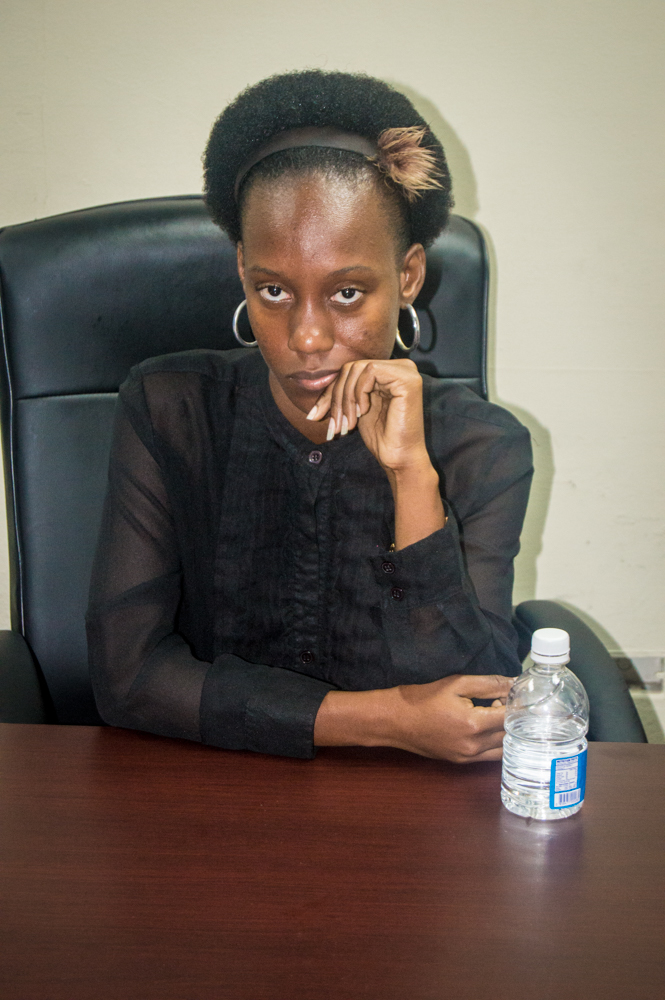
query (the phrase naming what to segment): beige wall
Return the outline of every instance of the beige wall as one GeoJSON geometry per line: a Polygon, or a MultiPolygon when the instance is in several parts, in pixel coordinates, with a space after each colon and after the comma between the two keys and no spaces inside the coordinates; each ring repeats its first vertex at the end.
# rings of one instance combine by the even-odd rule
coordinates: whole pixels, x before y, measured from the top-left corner
{"type": "MultiPolygon", "coordinates": [[[[643,656],[665,654],[663,575],[665,537],[663,429],[665,422],[663,355],[665,129],[663,123],[665,4],[658,0],[413,0],[405,2],[223,0],[5,0],[0,13],[0,89],[4,106],[0,126],[0,223],[5,224],[115,200],[200,190],[200,156],[213,116],[244,86],[276,71],[307,66],[368,71],[405,89],[428,117],[449,150],[459,211],[479,221],[490,234],[496,261],[493,395],[529,424],[535,440],[537,476],[518,568],[517,597],[558,597],[585,613],[612,649],[643,656]]],[[[0,618],[6,618],[6,572],[2,563],[0,618]]]]}

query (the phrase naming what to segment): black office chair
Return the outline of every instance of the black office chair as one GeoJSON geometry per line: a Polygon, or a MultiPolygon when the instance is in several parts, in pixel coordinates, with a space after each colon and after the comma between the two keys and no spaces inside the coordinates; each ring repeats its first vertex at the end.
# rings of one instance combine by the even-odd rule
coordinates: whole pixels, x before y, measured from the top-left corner
{"type": "MultiPolygon", "coordinates": [[[[231,328],[231,315],[243,297],[232,245],[210,221],[200,196],[189,196],[130,202],[85,210],[7,228],[0,232],[1,321],[5,363],[2,375],[2,423],[9,531],[12,630],[0,633],[0,721],[100,724],[89,681],[84,620],[90,571],[103,501],[115,395],[131,366],[147,357],[193,348],[236,348],[231,328]]],[[[416,304],[422,325],[422,347],[412,355],[423,371],[467,385],[486,399],[486,348],[488,267],[483,236],[471,222],[455,216],[428,255],[427,281],[416,304]]],[[[645,741],[644,732],[620,673],[601,644],[578,618],[553,602],[529,601],[516,608],[516,622],[527,654],[531,631],[545,625],[565,626],[571,634],[573,666],[588,689],[592,708],[590,736],[598,740],[645,741]]]]}

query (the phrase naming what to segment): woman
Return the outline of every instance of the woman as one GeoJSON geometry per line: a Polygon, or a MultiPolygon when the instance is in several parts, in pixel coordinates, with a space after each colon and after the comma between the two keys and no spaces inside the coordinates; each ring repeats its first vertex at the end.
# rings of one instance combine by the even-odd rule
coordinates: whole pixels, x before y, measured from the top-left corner
{"type": "Polygon", "coordinates": [[[213,219],[236,241],[249,325],[259,350],[198,351],[152,359],[134,369],[120,391],[106,502],[88,612],[91,673],[100,714],[108,723],[228,747],[310,758],[323,745],[389,745],[456,761],[496,760],[501,755],[503,703],[519,666],[511,620],[512,572],[532,474],[528,433],[511,415],[463,388],[421,376],[410,359],[392,359],[400,310],[409,310],[424,282],[426,248],[445,225],[451,203],[449,176],[442,147],[407,99],[376,79],[315,71],[274,77],[244,92],[216,121],[205,155],[206,199],[213,219]]]}

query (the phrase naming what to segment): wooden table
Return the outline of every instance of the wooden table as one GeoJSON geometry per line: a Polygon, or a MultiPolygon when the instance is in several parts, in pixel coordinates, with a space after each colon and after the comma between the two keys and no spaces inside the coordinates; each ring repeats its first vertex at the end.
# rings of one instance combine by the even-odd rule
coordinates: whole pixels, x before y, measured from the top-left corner
{"type": "Polygon", "coordinates": [[[308,762],[223,751],[120,730],[92,728],[2,725],[0,729],[0,996],[5,1000],[329,1000],[550,1000],[663,1000],[665,989],[665,745],[591,744],[586,802],[580,815],[558,823],[527,822],[507,813],[499,803],[500,764],[460,768],[395,751],[329,750],[308,762]]]}

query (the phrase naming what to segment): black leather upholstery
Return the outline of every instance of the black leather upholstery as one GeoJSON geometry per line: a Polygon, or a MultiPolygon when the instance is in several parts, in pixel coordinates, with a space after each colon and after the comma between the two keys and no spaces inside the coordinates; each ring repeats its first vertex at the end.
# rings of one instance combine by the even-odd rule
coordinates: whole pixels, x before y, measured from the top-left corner
{"type": "Polygon", "coordinates": [[[25,640],[18,632],[0,630],[0,721],[4,723],[45,723],[54,721],[54,712],[48,689],[41,673],[36,665],[25,640]]]}
{"type": "Polygon", "coordinates": [[[20,531],[23,631],[41,668],[53,700],[58,720],[63,723],[99,722],[88,677],[87,651],[83,617],[87,600],[91,563],[99,526],[101,504],[105,491],[115,393],[39,397],[17,401],[15,409],[15,472],[20,531]]]}
{"type": "MultiPolygon", "coordinates": [[[[90,569],[103,498],[115,392],[132,365],[147,357],[197,347],[236,348],[231,327],[232,313],[243,297],[232,245],[210,221],[199,196],[142,201],[99,207],[7,228],[0,233],[1,314],[5,364],[2,380],[3,437],[8,506],[13,630],[24,636],[47,683],[59,723],[99,723],[88,678],[84,618],[90,569]]],[[[417,305],[422,325],[423,350],[414,353],[415,360],[429,373],[463,381],[485,396],[486,303],[488,274],[483,237],[472,223],[454,216],[448,229],[428,255],[428,277],[417,305]]],[[[25,674],[29,652],[21,652],[15,668],[25,674]]],[[[403,339],[412,340],[407,321],[403,339]]]]}

